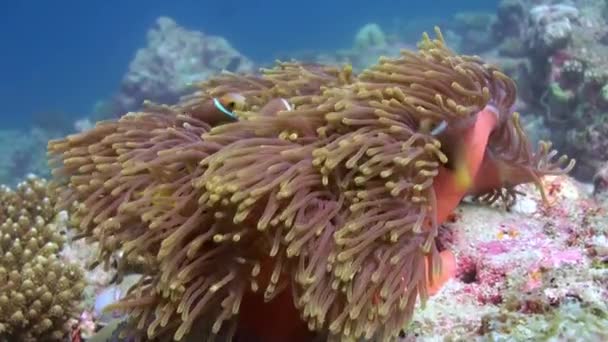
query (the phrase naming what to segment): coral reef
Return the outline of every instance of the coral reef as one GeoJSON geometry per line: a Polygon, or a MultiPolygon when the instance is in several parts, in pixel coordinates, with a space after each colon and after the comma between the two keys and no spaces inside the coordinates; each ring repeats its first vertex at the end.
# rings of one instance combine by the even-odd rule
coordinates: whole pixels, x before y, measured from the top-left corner
{"type": "Polygon", "coordinates": [[[493,27],[494,35],[499,41],[503,41],[506,38],[519,38],[522,34],[522,26],[521,20],[525,14],[525,10],[524,3],[519,0],[501,0],[499,3],[496,15],[496,20],[493,27]]]}
{"type": "Polygon", "coordinates": [[[536,50],[539,54],[546,55],[550,55],[559,49],[566,47],[572,38],[573,30],[573,26],[572,22],[578,20],[579,16],[579,11],[575,6],[564,4],[540,4],[529,9],[529,32],[527,32],[527,37],[530,48],[536,50]]]}
{"type": "Polygon", "coordinates": [[[68,218],[66,212],[57,212],[54,207],[56,195],[44,180],[30,176],[26,181],[20,183],[14,191],[4,186],[0,187],[0,341],[63,341],[70,330],[69,320],[78,316],[78,306],[84,286],[82,270],[76,265],[62,261],[60,253],[65,243],[65,232],[68,218]]]}
{"type": "Polygon", "coordinates": [[[110,308],[128,311],[130,330],[151,339],[172,337],[179,340],[191,333],[226,336],[269,327],[272,333],[299,334],[309,329],[336,339],[394,339],[413,314],[417,302],[428,300],[428,288],[441,272],[440,250],[435,240],[440,225],[468,190],[487,204],[502,199],[510,205],[517,194],[513,186],[531,181],[541,186],[540,176],[566,173],[574,166],[543,143],[539,151],[533,153],[517,116],[510,111],[516,98],[513,81],[478,57],[454,55],[438,32],[437,41],[425,36],[417,53],[404,50],[398,59],[384,58],[355,77],[351,69],[284,63],[259,75],[223,74],[202,84],[201,90],[172,106],[148,103],[144,112],[130,113],[115,121],[104,122],[85,132],[48,143],[56,178],[62,182],[62,204],[80,203],[75,218],[83,237],[100,243],[100,261],[109,262],[116,252],[150,261],[142,269],[144,276],[123,300],[110,308]],[[459,185],[464,178],[453,174],[452,168],[459,170],[458,147],[478,153],[469,161],[484,177],[470,179],[472,187],[459,185]],[[460,135],[480,140],[478,144],[458,143],[460,135]]]}
{"type": "Polygon", "coordinates": [[[253,70],[253,63],[234,49],[225,39],[195,31],[190,31],[178,25],[170,18],[161,16],[147,34],[147,46],[137,51],[135,57],[130,64],[129,69],[122,81],[119,91],[110,104],[105,106],[104,111],[120,115],[126,112],[140,108],[144,100],[149,100],[162,103],[175,103],[187,90],[189,85],[194,82],[200,82],[223,70],[234,72],[248,72],[253,70]]]}
{"type": "Polygon", "coordinates": [[[507,73],[516,80],[526,106],[527,114],[540,114],[554,142],[559,149],[578,157],[579,163],[573,174],[583,181],[590,181],[602,163],[608,159],[608,101],[607,92],[608,76],[606,72],[608,64],[608,26],[604,14],[608,6],[606,2],[590,0],[562,1],[503,0],[497,12],[497,20],[493,27],[496,48],[488,53],[489,58],[501,64],[518,66],[514,68],[505,68],[507,73]]]}

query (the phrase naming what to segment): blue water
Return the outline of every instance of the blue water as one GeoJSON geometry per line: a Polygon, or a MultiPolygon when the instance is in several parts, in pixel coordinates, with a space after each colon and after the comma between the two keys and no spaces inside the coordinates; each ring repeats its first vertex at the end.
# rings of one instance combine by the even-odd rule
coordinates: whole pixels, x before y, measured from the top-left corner
{"type": "Polygon", "coordinates": [[[24,0],[20,1],[1,1],[0,6],[0,74],[1,128],[28,127],[33,117],[61,115],[75,118],[85,116],[90,113],[95,102],[108,97],[115,91],[136,50],[145,45],[146,33],[158,16],[169,16],[182,26],[225,37],[238,51],[260,63],[272,60],[280,52],[300,50],[329,50],[351,46],[354,34],[363,25],[371,21],[387,26],[396,19],[404,21],[429,17],[449,17],[458,11],[484,10],[495,12],[497,1],[491,0],[460,1],[446,0],[423,1],[359,0],[312,0],[290,1],[262,0],[177,0],[173,1],[113,0],[76,0],[42,1],[24,0]]]}

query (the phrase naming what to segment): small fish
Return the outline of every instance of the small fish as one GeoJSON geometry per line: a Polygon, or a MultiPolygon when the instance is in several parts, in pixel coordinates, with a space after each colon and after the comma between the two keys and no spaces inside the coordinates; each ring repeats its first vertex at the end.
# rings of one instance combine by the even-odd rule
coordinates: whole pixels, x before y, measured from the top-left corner
{"type": "Polygon", "coordinates": [[[448,124],[446,120],[443,120],[435,127],[430,131],[430,134],[434,136],[437,136],[441,134],[448,128],[448,124]]]}
{"type": "Polygon", "coordinates": [[[220,97],[213,98],[188,112],[187,114],[212,126],[216,126],[224,123],[237,121],[238,117],[235,113],[236,110],[243,110],[246,106],[246,100],[243,95],[236,93],[228,93],[220,97]]]}
{"type": "Polygon", "coordinates": [[[216,109],[225,114],[232,119],[237,120],[237,116],[234,114],[234,110],[242,110],[244,107],[246,102],[245,98],[241,94],[233,93],[229,93],[219,98],[213,98],[213,103],[216,109]]]}
{"type": "Polygon", "coordinates": [[[109,305],[115,303],[121,299],[123,295],[123,292],[118,285],[112,285],[102,290],[102,291],[95,296],[94,313],[97,320],[103,323],[110,321],[115,318],[120,317],[120,312],[116,311],[110,312],[106,312],[104,309],[109,305]]]}

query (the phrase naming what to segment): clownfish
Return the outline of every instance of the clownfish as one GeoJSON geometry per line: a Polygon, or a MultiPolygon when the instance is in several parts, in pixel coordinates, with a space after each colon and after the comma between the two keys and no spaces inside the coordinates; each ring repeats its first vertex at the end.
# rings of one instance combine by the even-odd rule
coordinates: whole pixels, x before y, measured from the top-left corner
{"type": "Polygon", "coordinates": [[[236,110],[244,110],[246,106],[246,100],[243,95],[236,93],[228,93],[220,97],[215,97],[205,102],[200,106],[192,110],[189,114],[195,118],[205,122],[211,126],[216,126],[224,123],[237,121],[238,117],[235,113],[236,110]]]}
{"type": "Polygon", "coordinates": [[[237,120],[238,118],[234,112],[236,110],[243,110],[245,106],[246,101],[243,95],[235,93],[228,93],[221,97],[212,99],[214,107],[229,118],[233,120],[237,120]]]}
{"type": "MultiPolygon", "coordinates": [[[[446,221],[459,204],[463,197],[469,193],[480,179],[479,175],[487,153],[486,149],[490,135],[498,124],[498,111],[492,106],[488,105],[475,116],[473,124],[463,129],[455,129],[451,132],[447,132],[449,128],[447,122],[443,121],[430,133],[436,136],[446,134],[442,138],[443,151],[448,155],[448,165],[441,167],[433,183],[436,199],[436,215],[435,219],[438,224],[446,221]]],[[[446,282],[455,277],[456,271],[456,261],[452,252],[446,249],[439,254],[441,265],[439,272],[431,277],[431,269],[426,258],[427,290],[429,295],[434,295],[444,286],[446,282]]]]}
{"type": "MultiPolygon", "coordinates": [[[[216,126],[225,123],[237,121],[239,119],[235,112],[244,110],[246,106],[246,99],[242,94],[234,93],[228,93],[220,97],[214,97],[209,101],[204,103],[190,113],[194,117],[205,122],[211,126],[216,126]]],[[[259,111],[259,115],[264,116],[271,116],[281,111],[293,111],[294,107],[285,98],[275,98],[267,102],[259,111]]]]}

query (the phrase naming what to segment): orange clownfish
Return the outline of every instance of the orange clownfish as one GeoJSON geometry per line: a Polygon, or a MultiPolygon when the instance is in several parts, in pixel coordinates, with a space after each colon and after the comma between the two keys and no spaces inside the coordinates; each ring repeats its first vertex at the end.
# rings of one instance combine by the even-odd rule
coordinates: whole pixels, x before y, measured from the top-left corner
{"type": "Polygon", "coordinates": [[[213,98],[212,101],[215,108],[222,113],[232,120],[236,120],[238,119],[233,110],[242,110],[245,105],[245,99],[243,95],[235,93],[229,93],[219,98],[213,98]]]}
{"type": "Polygon", "coordinates": [[[227,93],[220,97],[215,97],[205,102],[200,106],[192,110],[189,114],[195,118],[205,122],[211,126],[217,126],[217,125],[238,120],[238,118],[234,112],[236,110],[244,110],[247,101],[243,95],[236,93],[227,93]]]}

